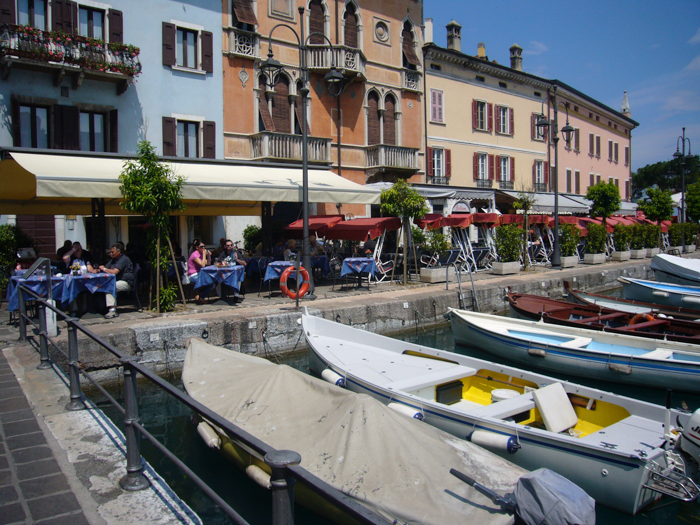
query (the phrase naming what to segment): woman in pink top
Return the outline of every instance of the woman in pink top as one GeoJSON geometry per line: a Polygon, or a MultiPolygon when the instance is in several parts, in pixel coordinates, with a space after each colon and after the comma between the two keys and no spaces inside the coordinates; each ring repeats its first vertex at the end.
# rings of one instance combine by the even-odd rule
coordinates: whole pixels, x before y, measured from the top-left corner
{"type": "MultiPolygon", "coordinates": [[[[204,267],[211,264],[211,254],[206,248],[205,244],[196,238],[192,244],[192,252],[189,257],[188,262],[188,275],[190,280],[196,287],[199,271],[204,267]]],[[[196,293],[195,300],[197,304],[204,304],[204,301],[200,298],[198,293],[196,293]]]]}

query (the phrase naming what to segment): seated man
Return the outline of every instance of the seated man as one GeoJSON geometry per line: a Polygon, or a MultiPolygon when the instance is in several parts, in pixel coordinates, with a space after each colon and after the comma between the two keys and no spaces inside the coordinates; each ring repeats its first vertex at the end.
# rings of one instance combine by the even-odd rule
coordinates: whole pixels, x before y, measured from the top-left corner
{"type": "MultiPolygon", "coordinates": [[[[121,291],[130,291],[134,284],[134,277],[132,261],[122,252],[121,243],[115,243],[110,248],[109,254],[111,258],[107,265],[100,265],[99,270],[116,276],[116,289],[117,293],[121,291]]],[[[106,294],[106,304],[109,310],[105,315],[105,319],[110,319],[118,317],[116,309],[116,298],[110,294],[106,294]]]]}
{"type": "MultiPolygon", "coordinates": [[[[232,240],[226,238],[223,249],[215,259],[215,263],[224,263],[228,257],[231,264],[247,266],[247,262],[239,257],[238,250],[234,249],[234,245],[232,240]]],[[[239,291],[234,288],[234,297],[237,303],[239,299],[239,291]]],[[[221,285],[220,283],[216,285],[217,292],[221,297],[221,285]]]]}
{"type": "Polygon", "coordinates": [[[82,250],[81,243],[76,241],[72,244],[72,249],[65,253],[62,258],[69,271],[72,265],[77,262],[81,266],[86,266],[88,271],[92,271],[92,265],[91,267],[92,258],[91,254],[86,250],[82,250]]]}

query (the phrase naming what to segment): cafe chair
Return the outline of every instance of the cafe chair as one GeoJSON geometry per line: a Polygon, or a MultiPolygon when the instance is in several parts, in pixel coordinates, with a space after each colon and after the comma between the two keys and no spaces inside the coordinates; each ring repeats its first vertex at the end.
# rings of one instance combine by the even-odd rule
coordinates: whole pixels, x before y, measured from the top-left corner
{"type": "MultiPolygon", "coordinates": [[[[271,260],[271,258],[265,257],[260,257],[258,261],[258,267],[260,279],[260,284],[258,294],[259,298],[263,289],[265,274],[269,263],[271,260]]],[[[271,283],[272,282],[268,281],[268,286],[269,296],[271,296],[271,283]]]]}
{"type": "Polygon", "coordinates": [[[134,302],[139,312],[143,310],[139,297],[138,293],[139,281],[139,275],[141,270],[140,266],[136,263],[134,270],[134,282],[130,291],[118,292],[124,294],[128,294],[134,302]]]}

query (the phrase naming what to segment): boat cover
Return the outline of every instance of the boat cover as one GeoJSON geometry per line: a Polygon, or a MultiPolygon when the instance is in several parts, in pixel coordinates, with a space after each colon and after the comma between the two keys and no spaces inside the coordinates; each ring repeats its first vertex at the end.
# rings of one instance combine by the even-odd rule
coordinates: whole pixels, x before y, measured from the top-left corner
{"type": "Polygon", "coordinates": [[[666,254],[657,254],[652,258],[651,267],[654,271],[658,270],[676,276],[689,282],[686,283],[700,286],[700,260],[694,259],[683,258],[666,254]]]}
{"type": "Polygon", "coordinates": [[[560,475],[548,469],[540,469],[521,477],[514,493],[517,503],[519,516],[528,524],[555,525],[595,525],[595,500],[589,496],[579,487],[560,475]]]}
{"type": "Polygon", "coordinates": [[[197,339],[190,339],[182,373],[183,383],[189,395],[231,422],[277,449],[294,450],[302,456],[301,466],[385,518],[395,523],[452,525],[460,523],[501,524],[514,523],[514,517],[504,513],[488,498],[450,474],[451,468],[467,473],[472,479],[502,495],[513,492],[519,479],[526,471],[475,445],[394,411],[372,397],[351,392],[286,366],[211,345],[197,339]]]}

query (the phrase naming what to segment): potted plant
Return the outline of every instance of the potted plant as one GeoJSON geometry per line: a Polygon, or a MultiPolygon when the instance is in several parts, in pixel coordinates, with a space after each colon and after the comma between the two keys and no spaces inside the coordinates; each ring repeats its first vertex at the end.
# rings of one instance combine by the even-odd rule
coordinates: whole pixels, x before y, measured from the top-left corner
{"type": "Polygon", "coordinates": [[[698,224],[691,222],[687,222],[683,224],[685,231],[685,248],[687,253],[691,253],[696,251],[696,246],[695,241],[698,231],[698,224]]]}
{"type": "MultiPolygon", "coordinates": [[[[447,237],[442,233],[442,229],[436,229],[428,232],[424,237],[423,252],[442,261],[443,257],[451,247],[447,237]]],[[[421,281],[430,283],[439,282],[445,282],[446,279],[452,280],[456,279],[455,268],[453,265],[448,270],[439,263],[431,268],[421,268],[420,275],[421,281]]]]}
{"type": "Polygon", "coordinates": [[[646,258],[650,258],[659,253],[660,253],[660,249],[658,247],[661,229],[660,226],[648,224],[644,226],[645,230],[644,239],[645,247],[647,250],[646,258]]]}
{"type": "Polygon", "coordinates": [[[644,246],[644,242],[645,226],[640,224],[636,224],[631,227],[630,249],[630,259],[642,259],[646,257],[646,249],[644,246]]]}
{"type": "Polygon", "coordinates": [[[612,254],[612,261],[626,261],[630,259],[630,250],[629,252],[631,237],[631,227],[623,224],[616,224],[614,228],[613,239],[615,250],[612,254]]]}
{"type": "Polygon", "coordinates": [[[561,267],[566,268],[573,267],[577,265],[579,261],[577,250],[580,240],[580,231],[574,224],[564,224],[560,226],[560,233],[559,237],[561,254],[560,259],[561,267]]]}
{"type": "Polygon", "coordinates": [[[605,226],[601,224],[589,223],[587,227],[587,252],[584,256],[584,264],[601,264],[606,261],[605,250],[607,238],[607,230],[605,226]]]}
{"type": "Polygon", "coordinates": [[[677,250],[678,254],[683,252],[683,225],[679,223],[674,223],[669,226],[668,230],[669,246],[669,251],[673,250],[677,250]]]}
{"type": "Polygon", "coordinates": [[[493,273],[498,275],[515,274],[520,272],[520,258],[524,241],[525,232],[515,224],[509,224],[500,226],[496,228],[496,234],[495,243],[499,261],[492,263],[492,269],[493,273]]]}

